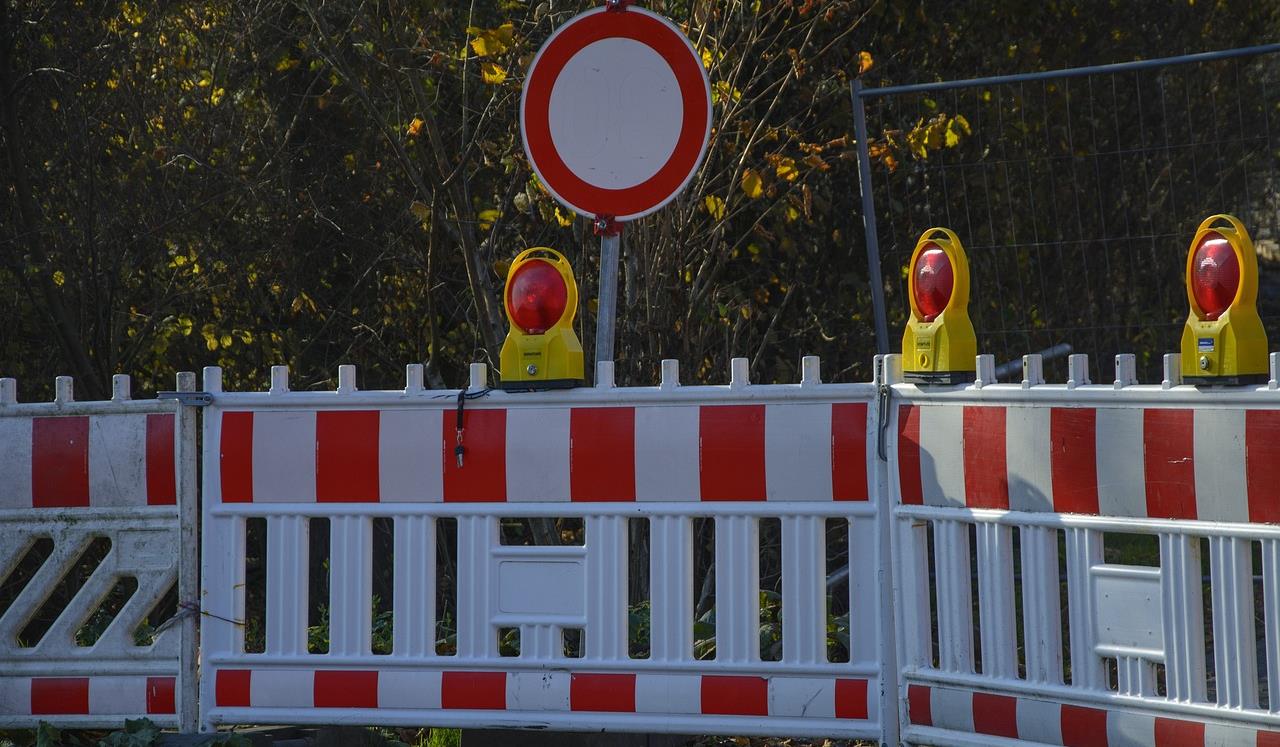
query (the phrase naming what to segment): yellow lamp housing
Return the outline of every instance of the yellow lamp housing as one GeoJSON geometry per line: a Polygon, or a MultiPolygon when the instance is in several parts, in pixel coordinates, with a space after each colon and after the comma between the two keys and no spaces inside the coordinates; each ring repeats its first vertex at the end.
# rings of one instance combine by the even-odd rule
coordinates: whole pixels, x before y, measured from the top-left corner
{"type": "Polygon", "coordinates": [[[956,234],[945,228],[930,228],[923,233],[914,249],[908,269],[908,286],[911,315],[905,330],[902,343],[904,378],[907,382],[948,385],[972,382],[976,377],[976,335],[968,313],[970,278],[966,254],[956,234]]]}
{"type": "Polygon", "coordinates": [[[1190,313],[1181,339],[1181,369],[1184,382],[1199,385],[1233,385],[1265,383],[1269,377],[1267,337],[1256,307],[1258,288],[1258,270],[1255,249],[1245,226],[1235,216],[1220,214],[1209,217],[1200,224],[1188,252],[1186,267],[1186,282],[1190,313]]]}
{"type": "Polygon", "coordinates": [[[571,266],[563,255],[551,248],[535,247],[521,252],[510,265],[504,289],[504,307],[511,326],[500,353],[501,371],[500,388],[511,390],[566,388],[580,385],[584,378],[583,350],[572,326],[577,311],[578,293],[571,266]]]}

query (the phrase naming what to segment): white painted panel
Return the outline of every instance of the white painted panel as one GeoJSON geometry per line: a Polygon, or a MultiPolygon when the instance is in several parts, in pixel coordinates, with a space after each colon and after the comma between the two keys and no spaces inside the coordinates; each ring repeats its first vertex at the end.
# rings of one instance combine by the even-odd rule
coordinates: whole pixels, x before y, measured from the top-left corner
{"type": "Polygon", "coordinates": [[[770,716],[787,717],[835,718],[835,683],[832,678],[775,677],[768,681],[768,711],[770,716]]]}
{"type": "Polygon", "coordinates": [[[1006,450],[1010,509],[1035,512],[1053,512],[1052,477],[1050,460],[1051,444],[1051,407],[1006,407],[1006,450]]]}
{"type": "Polygon", "coordinates": [[[119,714],[140,715],[147,713],[146,676],[95,676],[89,678],[88,706],[90,715],[115,715],[119,714]]]}
{"type": "Polygon", "coordinates": [[[965,507],[964,461],[963,456],[963,408],[956,406],[920,406],[920,449],[921,483],[925,505],[960,507],[965,507]]]}
{"type": "Polygon", "coordinates": [[[314,502],[316,494],[316,413],[312,411],[295,412],[287,411],[256,411],[253,418],[253,502],[314,502]]]}
{"type": "Polygon", "coordinates": [[[31,715],[31,680],[27,677],[0,677],[0,716],[9,715],[31,715]]]}
{"type": "Polygon", "coordinates": [[[527,409],[507,408],[506,433],[506,462],[507,500],[513,502],[540,501],[570,501],[570,410],[566,408],[549,408],[527,409]]]}
{"type": "Polygon", "coordinates": [[[636,497],[638,501],[700,501],[699,442],[699,410],[698,406],[664,407],[636,407],[635,412],[635,465],[636,497]]]}
{"type": "Polygon", "coordinates": [[[969,732],[973,732],[972,692],[964,690],[954,690],[945,688],[933,687],[931,691],[931,714],[933,727],[969,732]]]}
{"type": "Polygon", "coordinates": [[[791,405],[767,405],[765,413],[765,429],[767,501],[832,501],[832,484],[831,406],[827,404],[795,404],[791,405]]]}
{"type": "Polygon", "coordinates": [[[90,416],[89,421],[89,485],[91,506],[147,506],[145,457],[146,453],[146,416],[115,416],[90,416]]]}
{"type": "Polygon", "coordinates": [[[1118,710],[1108,712],[1107,725],[1107,739],[1108,747],[1150,747],[1155,744],[1154,725],[1154,716],[1118,710]]]}
{"type": "Polygon", "coordinates": [[[441,410],[384,410],[380,412],[379,431],[379,478],[380,498],[382,502],[414,501],[427,502],[441,502],[443,498],[443,465],[439,457],[443,423],[441,410]]]}
{"type": "Polygon", "coordinates": [[[636,713],[697,714],[701,712],[701,679],[699,675],[658,675],[638,674],[636,678],[635,693],[636,713]]]}
{"type": "Polygon", "coordinates": [[[1198,518],[1219,521],[1249,522],[1249,515],[1245,460],[1245,409],[1208,409],[1194,410],[1193,449],[1196,501],[1198,518]]]}
{"type": "Polygon", "coordinates": [[[255,708],[281,707],[292,708],[312,708],[314,701],[314,673],[309,670],[255,670],[250,675],[250,705],[255,708]]]}
{"type": "Polygon", "coordinates": [[[380,671],[378,675],[378,704],[380,708],[433,709],[441,708],[442,676],[440,672],[403,670],[392,669],[380,671]]]}
{"type": "Polygon", "coordinates": [[[504,559],[497,561],[497,579],[498,587],[497,612],[516,615],[549,615],[582,617],[585,613],[585,569],[582,560],[504,559]]]}
{"type": "Polygon", "coordinates": [[[1146,511],[1143,421],[1143,410],[1139,408],[1123,409],[1099,407],[1096,411],[1096,449],[1097,483],[1100,515],[1130,517],[1145,517],[1146,511]]]}
{"type": "Polygon", "coordinates": [[[506,701],[508,710],[531,711],[568,711],[570,707],[570,691],[571,675],[566,672],[510,672],[506,678],[506,701]]]}
{"type": "Polygon", "coordinates": [[[32,509],[31,481],[32,465],[32,419],[28,417],[0,417],[0,509],[32,509]]]}
{"type": "Polygon", "coordinates": [[[1061,705],[1057,703],[1018,698],[1016,708],[1016,719],[1019,739],[1053,745],[1062,745],[1061,726],[1061,705]]]}

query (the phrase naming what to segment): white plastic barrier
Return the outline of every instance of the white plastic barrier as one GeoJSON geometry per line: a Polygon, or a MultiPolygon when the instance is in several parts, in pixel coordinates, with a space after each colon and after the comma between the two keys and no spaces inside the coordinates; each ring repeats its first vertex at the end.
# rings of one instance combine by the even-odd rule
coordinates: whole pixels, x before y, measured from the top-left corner
{"type": "MultiPolygon", "coordinates": [[[[610,368],[602,365],[600,388],[534,393],[491,392],[465,402],[462,464],[455,457],[458,392],[423,390],[421,368],[410,365],[405,391],[356,392],[353,368],[341,367],[337,392],[289,392],[286,370],[275,368],[269,393],[223,393],[218,369],[206,369],[205,388],[214,398],[205,415],[202,722],[206,728],[235,723],[377,723],[666,732],[844,736],[877,739],[896,730],[893,669],[882,672],[889,609],[881,592],[884,547],[874,501],[882,475],[868,449],[874,386],[820,384],[816,359],[806,359],[804,381],[797,385],[750,386],[745,360],[734,361],[730,386],[679,387],[674,361],[664,362],[660,387],[613,389],[610,368]],[[767,517],[781,522],[782,660],[761,661],[758,523],[767,517]],[[827,660],[827,519],[849,533],[850,661],[827,660]],[[694,518],[714,520],[715,657],[694,658],[694,518]],[[629,521],[648,522],[649,656],[633,659],[629,645],[629,521]],[[329,520],[328,652],[308,653],[315,603],[308,599],[312,518],[329,520]],[[265,640],[259,653],[246,653],[247,595],[248,522],[265,519],[265,640]],[[582,544],[502,545],[499,522],[508,517],[581,517],[585,528],[582,544]],[[437,651],[437,595],[437,542],[456,552],[456,647],[448,656],[437,651]],[[391,652],[382,656],[372,651],[373,565],[389,561],[394,581],[391,652]],[[374,554],[373,521],[391,519],[394,538],[390,560],[374,554]],[[502,656],[500,634],[519,630],[519,656],[502,656]],[[566,651],[565,631],[581,631],[581,649],[566,651]],[[456,522],[456,547],[441,538],[445,520],[456,522]]],[[[484,366],[473,367],[470,393],[485,392],[484,366]]]]}
{"type": "MultiPolygon", "coordinates": [[[[1085,356],[1072,356],[1068,385],[1044,385],[1037,356],[1028,356],[1024,384],[993,385],[991,358],[981,355],[977,385],[933,390],[895,383],[885,432],[894,518],[904,743],[945,745],[1172,745],[1273,747],[1280,744],[1280,396],[1272,385],[1214,390],[1177,385],[1178,356],[1167,356],[1164,385],[1135,386],[1131,356],[1118,356],[1115,383],[1088,386],[1085,356]]],[[[898,356],[886,360],[891,380],[901,380],[898,356]]]]}
{"type": "MultiPolygon", "coordinates": [[[[197,568],[196,521],[196,422],[193,409],[171,400],[131,401],[128,376],[116,376],[111,402],[73,402],[71,378],[59,377],[54,403],[18,404],[14,379],[0,379],[0,583],[0,728],[22,728],[47,719],[65,727],[119,727],[126,718],[148,717],[160,725],[192,728],[196,725],[195,620],[190,614],[178,617],[149,642],[135,639],[135,630],[144,622],[155,627],[162,621],[146,618],[175,585],[179,600],[194,600],[197,568]],[[97,560],[97,564],[76,592],[66,585],[97,560]],[[131,579],[136,583],[128,598],[116,585],[131,579]]],[[[179,374],[179,389],[194,390],[194,374],[179,374]]]]}

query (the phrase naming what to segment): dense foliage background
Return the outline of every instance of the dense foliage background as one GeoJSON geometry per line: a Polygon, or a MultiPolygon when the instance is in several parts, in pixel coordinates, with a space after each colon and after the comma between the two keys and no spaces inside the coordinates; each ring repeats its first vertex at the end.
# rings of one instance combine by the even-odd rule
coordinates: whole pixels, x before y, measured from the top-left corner
{"type": "MultiPolygon", "coordinates": [[[[75,374],[79,399],[105,396],[111,373],[132,373],[138,389],[170,388],[173,372],[220,364],[231,388],[261,388],[273,363],[289,364],[296,388],[329,386],[339,363],[359,364],[362,388],[402,386],[403,364],[425,360],[432,385],[458,385],[470,361],[495,363],[504,328],[499,295],[507,261],[528,245],[556,246],[573,260],[583,293],[582,335],[590,357],[598,245],[588,223],[559,209],[532,176],[518,140],[517,103],[525,67],[551,29],[591,4],[578,2],[199,0],[165,3],[76,0],[0,0],[0,375],[19,377],[23,400],[48,396],[54,374],[75,374]]],[[[756,380],[794,381],[800,355],[820,354],[828,379],[865,379],[874,350],[848,85],[859,74],[872,86],[1111,62],[1274,41],[1280,3],[1212,0],[1076,2],[1005,0],[982,3],[721,0],[647,3],[685,26],[710,71],[716,108],[711,147],[703,169],[677,203],[628,227],[624,236],[618,376],[621,383],[652,383],[661,357],[680,358],[686,377],[723,382],[728,357],[749,356],[756,380]]],[[[953,110],[939,131],[913,130],[892,138],[873,124],[872,145],[881,167],[928,159],[930,149],[960,148],[980,124],[953,110]]]]}

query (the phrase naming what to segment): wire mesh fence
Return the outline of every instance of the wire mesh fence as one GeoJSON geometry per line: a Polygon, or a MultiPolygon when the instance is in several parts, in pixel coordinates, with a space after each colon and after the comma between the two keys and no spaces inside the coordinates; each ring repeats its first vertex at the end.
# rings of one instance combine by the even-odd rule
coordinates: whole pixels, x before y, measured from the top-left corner
{"type": "MultiPolygon", "coordinates": [[[[919,234],[933,225],[956,230],[968,253],[972,275],[971,311],[981,352],[994,354],[999,362],[1064,343],[1091,356],[1093,381],[1105,380],[1114,353],[1137,353],[1140,380],[1158,380],[1162,352],[1176,351],[1188,309],[1184,279],[1186,252],[1199,222],[1213,213],[1231,213],[1242,219],[1254,238],[1261,268],[1260,313],[1274,339],[1280,314],[1280,44],[1212,54],[1036,74],[915,86],[855,89],[855,106],[865,106],[869,137],[859,144],[869,158],[890,348],[899,350],[898,332],[908,317],[907,264],[919,234]]],[[[1051,380],[1065,380],[1065,359],[1046,364],[1051,380]]]]}

